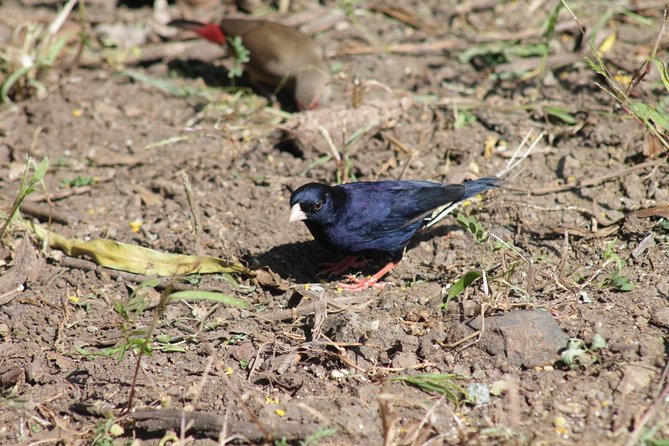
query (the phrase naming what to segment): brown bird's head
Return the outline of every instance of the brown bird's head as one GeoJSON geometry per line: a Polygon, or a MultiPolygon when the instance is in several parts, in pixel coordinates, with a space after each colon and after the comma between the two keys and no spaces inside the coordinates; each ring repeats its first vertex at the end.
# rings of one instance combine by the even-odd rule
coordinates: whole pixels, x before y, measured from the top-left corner
{"type": "Polygon", "coordinates": [[[295,81],[295,100],[299,110],[309,110],[317,108],[321,104],[328,102],[331,93],[331,89],[329,83],[329,76],[324,66],[309,67],[297,74],[295,81]]]}

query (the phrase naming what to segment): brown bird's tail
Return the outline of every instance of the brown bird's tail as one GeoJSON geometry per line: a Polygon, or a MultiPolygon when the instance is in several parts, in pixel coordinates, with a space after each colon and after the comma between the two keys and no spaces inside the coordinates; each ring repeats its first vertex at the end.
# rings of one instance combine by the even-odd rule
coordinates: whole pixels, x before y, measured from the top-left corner
{"type": "Polygon", "coordinates": [[[226,43],[226,38],[221,28],[218,24],[211,24],[182,19],[174,20],[168,23],[168,26],[172,26],[178,28],[195,32],[199,36],[205,39],[218,44],[223,45],[226,43]]]}

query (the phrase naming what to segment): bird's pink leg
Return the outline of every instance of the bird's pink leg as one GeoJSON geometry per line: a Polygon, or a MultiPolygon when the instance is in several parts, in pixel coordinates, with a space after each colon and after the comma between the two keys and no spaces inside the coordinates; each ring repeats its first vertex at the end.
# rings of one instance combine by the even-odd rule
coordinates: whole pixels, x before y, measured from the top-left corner
{"type": "Polygon", "coordinates": [[[393,262],[390,262],[376,273],[374,275],[367,278],[360,279],[353,276],[347,276],[347,280],[352,283],[342,284],[337,285],[341,288],[350,291],[360,291],[372,287],[382,289],[385,285],[385,283],[377,283],[382,277],[393,269],[397,264],[393,262]]]}
{"type": "Polygon", "coordinates": [[[331,276],[340,275],[347,271],[350,268],[360,268],[366,266],[366,262],[362,260],[357,256],[348,256],[343,259],[337,262],[327,263],[324,264],[325,268],[316,275],[316,277],[331,276]]]}

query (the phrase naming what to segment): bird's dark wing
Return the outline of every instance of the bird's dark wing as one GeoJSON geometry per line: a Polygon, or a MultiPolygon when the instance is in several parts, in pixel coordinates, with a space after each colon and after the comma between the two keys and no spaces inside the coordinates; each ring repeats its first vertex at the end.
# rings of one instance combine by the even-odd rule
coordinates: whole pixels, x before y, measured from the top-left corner
{"type": "Polygon", "coordinates": [[[445,204],[461,200],[465,191],[464,186],[459,184],[451,185],[422,181],[382,181],[353,183],[339,186],[346,190],[348,198],[344,215],[342,219],[345,226],[357,227],[359,232],[370,238],[376,238],[391,232],[401,230],[413,224],[427,216],[435,209],[445,204]]]}

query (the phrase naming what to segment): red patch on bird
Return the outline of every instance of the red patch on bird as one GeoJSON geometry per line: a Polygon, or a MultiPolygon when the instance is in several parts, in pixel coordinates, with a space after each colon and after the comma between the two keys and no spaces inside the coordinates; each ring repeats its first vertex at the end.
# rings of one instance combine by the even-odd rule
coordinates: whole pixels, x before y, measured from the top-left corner
{"type": "Polygon", "coordinates": [[[206,24],[201,27],[195,31],[199,36],[212,42],[222,45],[224,45],[226,41],[226,37],[218,24],[206,24]]]}

